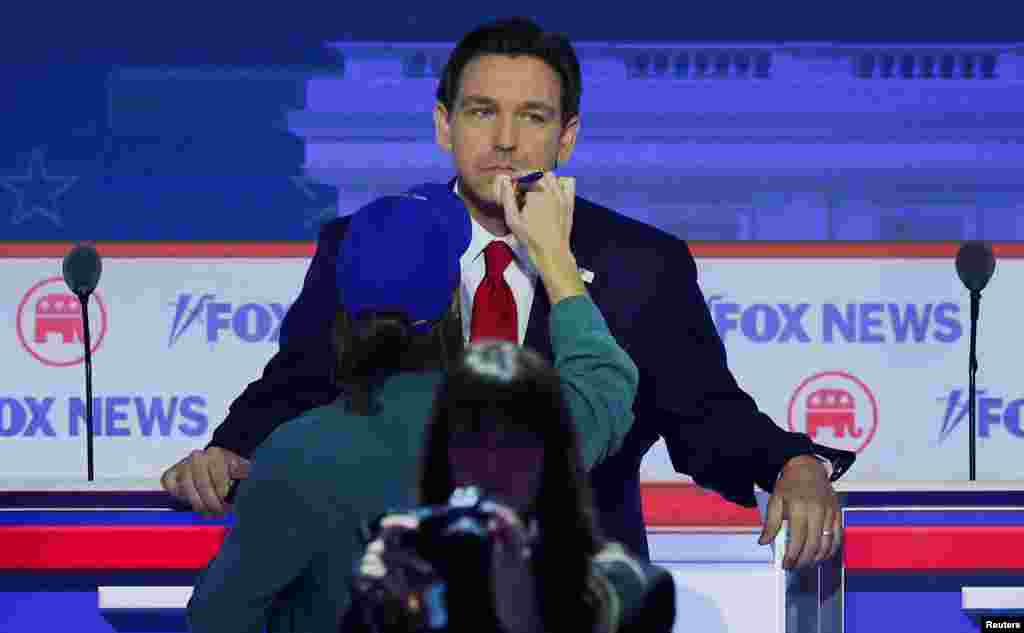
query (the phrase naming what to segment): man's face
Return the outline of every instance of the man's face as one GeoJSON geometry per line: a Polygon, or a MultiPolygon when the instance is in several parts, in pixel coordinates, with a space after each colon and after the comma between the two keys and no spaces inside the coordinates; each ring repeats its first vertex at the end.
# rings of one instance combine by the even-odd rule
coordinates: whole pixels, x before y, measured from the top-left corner
{"type": "Polygon", "coordinates": [[[540,59],[524,55],[516,57],[490,54],[475,58],[463,69],[451,111],[438,103],[434,113],[437,142],[445,150],[453,153],[461,191],[477,208],[499,205],[494,193],[494,182],[498,175],[505,173],[515,176],[534,170],[551,170],[556,162],[567,162],[574,147],[579,124],[577,116],[562,126],[561,83],[557,72],[540,59]]]}

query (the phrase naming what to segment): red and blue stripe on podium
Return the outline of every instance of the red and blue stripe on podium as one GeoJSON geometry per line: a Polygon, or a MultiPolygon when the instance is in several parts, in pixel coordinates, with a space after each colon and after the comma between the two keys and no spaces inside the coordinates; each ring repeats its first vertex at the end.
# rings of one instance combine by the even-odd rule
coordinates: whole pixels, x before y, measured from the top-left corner
{"type": "MultiPolygon", "coordinates": [[[[187,630],[181,605],[161,608],[145,588],[192,587],[197,572],[215,555],[232,520],[232,515],[217,519],[174,508],[166,494],[155,490],[130,492],[0,491],[0,632],[73,630],[79,633],[121,632],[178,633],[187,630]],[[139,588],[139,604],[149,604],[149,608],[113,608],[102,603],[103,590],[113,594],[112,588],[139,588]]],[[[642,486],[646,523],[652,527],[756,527],[761,522],[757,511],[724,502],[719,496],[689,484],[667,483],[646,483],[642,486]]]]}
{"type": "Polygon", "coordinates": [[[842,564],[842,631],[846,633],[915,630],[938,633],[979,631],[978,615],[1022,615],[1010,605],[1002,604],[999,609],[990,609],[983,598],[997,588],[1012,590],[1024,587],[1024,492],[990,491],[968,491],[948,492],[934,490],[915,492],[875,492],[847,493],[844,502],[845,539],[842,564]]]}
{"type": "MultiPolygon", "coordinates": [[[[232,517],[210,518],[172,508],[161,492],[0,492],[0,631],[76,630],[84,633],[103,632],[178,633],[186,629],[181,604],[170,608],[100,608],[97,587],[188,587],[217,550],[232,517]]],[[[841,570],[835,560],[839,588],[839,619],[828,630],[856,633],[906,629],[958,632],[979,630],[974,616],[984,613],[985,604],[965,605],[968,589],[1024,587],[1024,491],[932,491],[916,492],[844,492],[845,536],[841,570]]],[[[644,485],[645,516],[650,527],[689,526],[752,527],[760,524],[757,512],[722,502],[717,496],[687,485],[644,485]]]]}
{"type": "Polygon", "coordinates": [[[0,630],[15,633],[41,631],[181,633],[187,629],[182,608],[128,609],[100,610],[98,587],[191,587],[197,574],[216,553],[232,520],[231,514],[217,520],[174,508],[163,492],[0,492],[0,630]]]}

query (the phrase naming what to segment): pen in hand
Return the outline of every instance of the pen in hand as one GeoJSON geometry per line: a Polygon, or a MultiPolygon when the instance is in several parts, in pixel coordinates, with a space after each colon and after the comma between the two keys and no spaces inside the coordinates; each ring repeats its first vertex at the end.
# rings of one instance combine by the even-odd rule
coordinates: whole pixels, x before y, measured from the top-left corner
{"type": "Polygon", "coordinates": [[[543,177],[544,171],[535,171],[515,179],[516,183],[521,186],[530,184],[539,180],[543,177]]]}
{"type": "Polygon", "coordinates": [[[543,177],[544,171],[535,171],[512,180],[515,185],[515,196],[520,207],[524,206],[525,202],[525,197],[526,191],[532,183],[539,181],[543,177]]]}

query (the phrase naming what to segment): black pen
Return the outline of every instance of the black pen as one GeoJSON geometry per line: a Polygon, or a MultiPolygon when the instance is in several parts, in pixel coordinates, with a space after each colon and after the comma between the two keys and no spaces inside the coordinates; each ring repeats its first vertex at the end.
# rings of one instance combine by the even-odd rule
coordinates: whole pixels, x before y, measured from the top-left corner
{"type": "Polygon", "coordinates": [[[535,171],[523,176],[516,178],[515,180],[518,185],[525,185],[530,184],[539,180],[543,177],[544,173],[543,171],[535,171]]]}
{"type": "Polygon", "coordinates": [[[524,204],[525,200],[526,189],[533,183],[538,181],[543,177],[544,173],[543,171],[536,171],[514,179],[516,195],[518,201],[521,207],[524,204]]]}

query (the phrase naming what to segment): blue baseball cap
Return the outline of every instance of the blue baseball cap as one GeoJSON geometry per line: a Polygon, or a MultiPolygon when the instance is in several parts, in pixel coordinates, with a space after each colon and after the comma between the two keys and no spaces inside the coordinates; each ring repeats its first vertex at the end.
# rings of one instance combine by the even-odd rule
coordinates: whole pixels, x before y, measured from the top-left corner
{"type": "Polygon", "coordinates": [[[406,313],[416,332],[427,332],[431,325],[442,318],[450,306],[460,277],[460,259],[468,247],[471,237],[471,225],[468,211],[462,199],[444,184],[428,183],[411,189],[403,194],[382,197],[357,210],[351,217],[347,232],[340,244],[337,260],[337,287],[341,302],[352,320],[365,311],[388,311],[406,313]]]}

